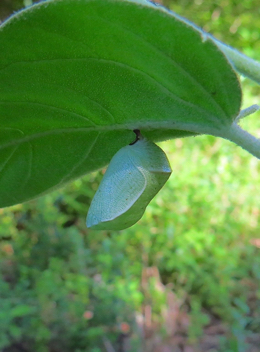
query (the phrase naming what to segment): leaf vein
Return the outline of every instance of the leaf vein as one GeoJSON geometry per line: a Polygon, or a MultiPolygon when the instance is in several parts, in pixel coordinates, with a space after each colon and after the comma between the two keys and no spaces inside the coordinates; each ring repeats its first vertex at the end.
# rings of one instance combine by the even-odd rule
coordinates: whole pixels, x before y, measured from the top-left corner
{"type": "Polygon", "coordinates": [[[70,179],[73,173],[87,158],[93,149],[97,142],[100,136],[101,131],[100,133],[99,131],[96,137],[86,152],[86,154],[72,167],[70,172],[63,177],[57,185],[62,184],[68,179],[70,179]]]}

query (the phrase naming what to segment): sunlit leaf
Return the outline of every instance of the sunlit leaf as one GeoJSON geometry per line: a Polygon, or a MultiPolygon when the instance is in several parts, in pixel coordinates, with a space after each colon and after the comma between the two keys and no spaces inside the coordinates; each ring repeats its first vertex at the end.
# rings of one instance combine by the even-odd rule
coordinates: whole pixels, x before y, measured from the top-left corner
{"type": "Polygon", "coordinates": [[[43,2],[18,13],[2,25],[0,31],[0,206],[6,206],[30,199],[80,176],[106,165],[118,149],[134,140],[133,129],[140,129],[145,136],[153,140],[159,140],[200,133],[207,133],[209,127],[217,130],[229,125],[239,113],[241,94],[237,78],[225,57],[210,39],[203,37],[197,30],[159,8],[123,1],[101,0],[61,0],[43,2]]]}

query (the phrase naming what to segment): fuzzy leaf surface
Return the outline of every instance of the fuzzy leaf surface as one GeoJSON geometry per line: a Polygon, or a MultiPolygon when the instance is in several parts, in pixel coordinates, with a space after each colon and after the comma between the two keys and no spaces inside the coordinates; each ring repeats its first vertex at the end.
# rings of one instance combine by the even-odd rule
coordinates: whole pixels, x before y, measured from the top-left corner
{"type": "Polygon", "coordinates": [[[55,0],[37,4],[13,16],[0,27],[0,207],[7,206],[31,199],[87,173],[105,166],[119,149],[135,139],[132,129],[140,129],[144,136],[155,141],[207,132],[211,128],[218,130],[232,123],[240,110],[241,92],[236,75],[225,57],[210,39],[206,39],[193,27],[161,9],[134,2],[107,0],[55,0]]]}

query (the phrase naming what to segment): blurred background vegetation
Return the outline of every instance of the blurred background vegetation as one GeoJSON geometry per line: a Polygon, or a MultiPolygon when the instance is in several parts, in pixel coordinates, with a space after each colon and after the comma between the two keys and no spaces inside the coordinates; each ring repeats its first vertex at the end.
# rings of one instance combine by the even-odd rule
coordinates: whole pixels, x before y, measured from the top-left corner
{"type": "MultiPolygon", "coordinates": [[[[143,219],[130,229],[120,232],[92,232],[85,227],[85,220],[89,205],[101,179],[103,171],[88,175],[58,191],[24,204],[0,210],[0,350],[4,352],[136,352],[260,352],[260,245],[259,196],[260,164],[258,160],[229,142],[208,136],[179,139],[160,144],[169,156],[173,171],[171,178],[163,189],[148,207],[143,219]]],[[[258,0],[222,0],[215,2],[200,0],[165,0],[164,4],[179,14],[186,17],[225,42],[236,47],[253,58],[260,59],[260,8],[258,0]]],[[[242,79],[244,94],[243,107],[260,102],[260,88],[248,80],[242,79]]],[[[31,4],[30,0],[0,0],[0,16],[2,20],[18,9],[31,4]]],[[[260,137],[260,114],[256,113],[242,122],[244,127],[260,137]]]]}

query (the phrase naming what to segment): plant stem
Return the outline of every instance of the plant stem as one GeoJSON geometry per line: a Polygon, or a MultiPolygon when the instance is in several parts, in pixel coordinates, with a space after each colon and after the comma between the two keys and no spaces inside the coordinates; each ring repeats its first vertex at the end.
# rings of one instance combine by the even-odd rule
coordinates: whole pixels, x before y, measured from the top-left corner
{"type": "Polygon", "coordinates": [[[259,159],[260,159],[260,140],[241,128],[238,124],[234,122],[230,127],[224,130],[223,129],[219,135],[218,136],[231,141],[235,143],[240,146],[259,159]]]}
{"type": "Polygon", "coordinates": [[[237,122],[241,119],[246,117],[252,114],[260,109],[260,106],[256,104],[253,105],[245,109],[241,110],[238,116],[236,117],[235,122],[237,122]]]}

